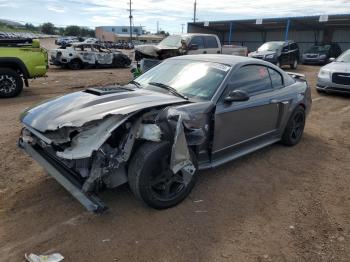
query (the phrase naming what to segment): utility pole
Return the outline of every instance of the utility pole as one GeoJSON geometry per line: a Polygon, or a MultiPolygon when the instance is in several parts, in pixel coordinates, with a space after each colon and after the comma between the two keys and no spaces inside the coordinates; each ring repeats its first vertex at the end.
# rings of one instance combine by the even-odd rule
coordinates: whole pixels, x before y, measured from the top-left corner
{"type": "Polygon", "coordinates": [[[195,0],[194,5],[194,15],[193,20],[195,24],[196,21],[196,0],[195,0]]]}
{"type": "Polygon", "coordinates": [[[159,34],[159,21],[157,21],[157,34],[159,34]]]}
{"type": "Polygon", "coordinates": [[[133,20],[132,11],[132,7],[131,9],[132,4],[131,0],[129,0],[129,10],[128,8],[129,14],[129,20],[130,24],[129,28],[130,34],[130,43],[132,43],[132,18],[133,20]]]}
{"type": "Polygon", "coordinates": [[[182,33],[184,33],[184,28],[185,24],[181,24],[182,28],[182,33]]]}

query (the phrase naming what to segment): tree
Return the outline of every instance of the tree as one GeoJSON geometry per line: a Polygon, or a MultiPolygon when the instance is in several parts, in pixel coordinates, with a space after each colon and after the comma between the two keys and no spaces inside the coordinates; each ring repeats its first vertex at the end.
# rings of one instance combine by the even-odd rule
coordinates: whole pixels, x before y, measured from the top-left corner
{"type": "Polygon", "coordinates": [[[49,22],[47,23],[45,23],[41,25],[41,32],[45,34],[51,34],[51,35],[55,34],[55,29],[53,24],[49,22]]]}
{"type": "Polygon", "coordinates": [[[67,26],[65,30],[65,35],[70,36],[80,36],[81,34],[81,28],[79,26],[71,25],[72,26],[67,26]]]}
{"type": "Polygon", "coordinates": [[[25,26],[25,28],[32,31],[36,30],[35,26],[34,25],[30,23],[26,23],[25,26]]]}
{"type": "Polygon", "coordinates": [[[95,31],[91,29],[83,27],[81,29],[81,36],[84,37],[95,37],[95,31]]]}
{"type": "Polygon", "coordinates": [[[162,30],[161,31],[160,30],[158,34],[166,36],[169,36],[170,35],[169,32],[164,32],[166,31],[162,30]]]}

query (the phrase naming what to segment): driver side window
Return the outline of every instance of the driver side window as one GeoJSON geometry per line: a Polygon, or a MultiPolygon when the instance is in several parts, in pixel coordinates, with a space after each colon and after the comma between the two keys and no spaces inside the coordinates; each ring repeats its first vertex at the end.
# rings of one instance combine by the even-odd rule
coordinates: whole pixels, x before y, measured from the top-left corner
{"type": "Polygon", "coordinates": [[[267,67],[258,65],[248,65],[240,68],[233,74],[229,83],[229,86],[225,92],[223,97],[226,97],[231,91],[236,90],[246,91],[249,95],[252,95],[272,90],[272,86],[269,74],[267,67]]]}
{"type": "Polygon", "coordinates": [[[204,49],[204,43],[203,38],[199,36],[194,36],[196,37],[193,37],[191,41],[191,45],[194,44],[198,46],[198,49],[204,49]]]}

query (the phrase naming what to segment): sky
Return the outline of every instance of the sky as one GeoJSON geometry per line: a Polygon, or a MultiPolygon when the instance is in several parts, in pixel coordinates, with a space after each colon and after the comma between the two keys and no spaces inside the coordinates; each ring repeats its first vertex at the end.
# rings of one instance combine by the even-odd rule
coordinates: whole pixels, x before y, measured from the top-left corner
{"type": "MultiPolygon", "coordinates": [[[[91,27],[107,25],[129,25],[128,0],[20,0],[0,0],[0,18],[12,20],[24,23],[28,22],[38,25],[45,22],[51,22],[57,26],[75,25],[91,27]]],[[[239,19],[296,16],[318,15],[325,14],[341,14],[350,13],[350,0],[197,0],[197,21],[229,20],[239,19]]],[[[182,28],[181,24],[185,24],[193,20],[193,6],[194,0],[132,0],[133,18],[133,25],[143,25],[147,31],[155,32],[157,28],[157,21],[159,21],[159,27],[163,30],[173,33],[181,32],[182,28]]]]}

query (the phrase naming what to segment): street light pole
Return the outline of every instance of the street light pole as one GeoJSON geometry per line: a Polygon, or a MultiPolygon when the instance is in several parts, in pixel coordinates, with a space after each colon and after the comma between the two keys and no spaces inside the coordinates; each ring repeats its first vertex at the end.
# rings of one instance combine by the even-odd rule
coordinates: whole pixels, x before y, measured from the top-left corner
{"type": "Polygon", "coordinates": [[[130,32],[130,43],[132,43],[132,17],[133,19],[132,12],[132,7],[131,9],[132,4],[131,0],[129,0],[129,16],[130,24],[129,28],[130,32]]]}

